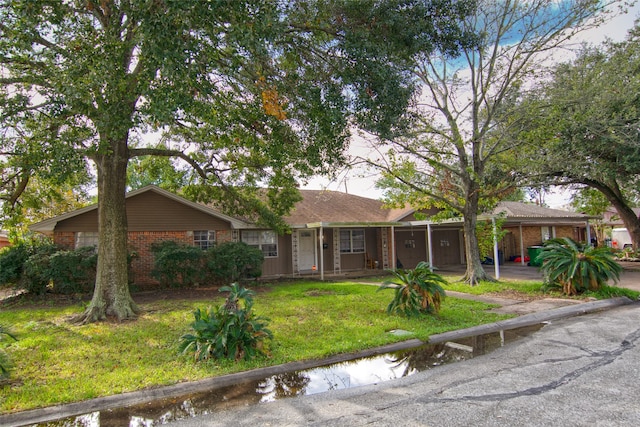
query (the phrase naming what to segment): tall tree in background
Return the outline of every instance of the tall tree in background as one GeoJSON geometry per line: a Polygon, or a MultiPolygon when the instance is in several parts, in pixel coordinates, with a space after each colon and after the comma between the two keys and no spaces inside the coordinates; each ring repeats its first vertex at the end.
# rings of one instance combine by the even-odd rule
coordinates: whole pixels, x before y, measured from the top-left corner
{"type": "Polygon", "coordinates": [[[517,126],[510,118],[510,110],[519,89],[525,82],[535,79],[541,62],[547,61],[553,50],[575,34],[599,24],[607,2],[575,0],[487,1],[480,0],[474,15],[465,19],[463,30],[480,34],[481,38],[477,46],[465,48],[461,55],[448,56],[424,52],[414,57],[416,63],[412,73],[424,89],[414,110],[415,124],[413,132],[400,138],[381,139],[377,150],[384,154],[379,158],[369,158],[368,162],[384,172],[379,186],[387,190],[386,197],[397,204],[409,203],[416,209],[439,207],[464,220],[466,268],[465,280],[471,284],[490,279],[482,266],[475,232],[478,212],[491,207],[518,184],[516,177],[502,166],[519,146],[511,137],[510,127],[517,126]]]}
{"type": "Polygon", "coordinates": [[[403,66],[415,51],[454,50],[459,44],[458,16],[468,10],[448,1],[391,0],[386,2],[234,0],[207,1],[197,0],[14,0],[0,4],[0,117],[4,131],[0,140],[3,163],[3,189],[16,201],[34,176],[52,164],[59,180],[86,167],[85,158],[93,161],[97,175],[99,234],[97,277],[92,301],[78,321],[91,322],[112,316],[120,320],[134,318],[139,310],[130,295],[127,280],[127,226],[125,200],[128,161],[141,156],[177,157],[189,165],[204,186],[190,188],[190,198],[214,198],[232,213],[241,213],[278,229],[284,228],[279,218],[296,201],[296,180],[317,173],[327,173],[342,162],[351,122],[385,135],[406,108],[414,88],[403,66]],[[139,144],[146,132],[162,132],[165,146],[139,144]],[[257,197],[257,187],[270,187],[268,202],[257,197]],[[12,170],[11,179],[5,179],[4,170],[12,170]],[[405,25],[413,20],[424,26],[405,25]],[[27,160],[23,153],[38,154],[27,160]]]}
{"type": "Polygon", "coordinates": [[[602,46],[584,48],[574,61],[561,64],[555,68],[551,80],[542,86],[539,91],[523,98],[520,103],[528,112],[523,113],[529,120],[517,137],[532,142],[530,149],[524,150],[521,159],[521,168],[539,182],[560,185],[581,185],[599,191],[610,205],[615,208],[632,238],[634,247],[640,247],[640,221],[631,208],[636,205],[640,175],[640,68],[640,28],[636,26],[629,34],[626,41],[618,43],[607,42],[602,46]]]}

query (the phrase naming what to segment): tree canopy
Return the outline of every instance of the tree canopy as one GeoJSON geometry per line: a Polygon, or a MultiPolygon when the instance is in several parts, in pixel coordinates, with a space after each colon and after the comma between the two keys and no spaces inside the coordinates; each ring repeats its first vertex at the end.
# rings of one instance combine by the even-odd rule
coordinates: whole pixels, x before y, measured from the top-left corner
{"type": "Polygon", "coordinates": [[[602,12],[608,5],[597,1],[567,1],[539,0],[525,1],[478,1],[476,13],[464,19],[462,30],[480,35],[478,43],[463,47],[461,56],[424,52],[414,56],[413,75],[423,89],[412,111],[413,126],[410,132],[396,138],[379,138],[376,149],[382,156],[365,160],[384,173],[378,185],[386,190],[386,197],[391,203],[400,204],[409,203],[418,209],[436,206],[463,220],[465,237],[466,279],[471,284],[491,279],[482,268],[475,229],[478,213],[493,206],[517,187],[519,175],[509,168],[507,162],[521,143],[511,137],[513,127],[519,125],[512,119],[512,111],[520,89],[525,82],[535,81],[541,64],[548,60],[555,49],[561,46],[574,34],[599,24],[603,18],[602,12]]]}
{"type": "Polygon", "coordinates": [[[384,135],[398,128],[415,88],[406,64],[415,52],[454,52],[468,37],[457,25],[460,17],[470,12],[470,2],[391,0],[387,2],[323,0],[304,2],[257,0],[68,0],[14,0],[0,4],[0,117],[4,130],[1,139],[3,190],[8,200],[18,200],[32,177],[46,173],[61,181],[86,168],[86,159],[93,161],[97,177],[99,223],[98,270],[93,299],[80,321],[97,321],[111,315],[119,319],[134,318],[138,310],[130,296],[127,283],[127,227],[125,205],[128,161],[145,155],[177,158],[191,167],[190,181],[202,185],[189,187],[190,198],[215,199],[230,213],[237,213],[283,231],[284,225],[278,218],[294,204],[297,180],[318,173],[328,173],[343,162],[351,123],[384,135]],[[161,134],[165,145],[144,144],[144,134],[161,134]],[[270,187],[268,201],[256,196],[258,187],[270,187]]]}
{"type": "MultiPolygon", "coordinates": [[[[632,237],[635,248],[640,246],[640,221],[631,209],[636,203],[640,172],[640,75],[637,70],[640,65],[640,28],[636,26],[629,34],[625,41],[616,43],[609,41],[601,46],[585,46],[573,61],[560,64],[554,68],[551,79],[540,86],[538,90],[523,97],[521,105],[532,113],[522,113],[528,118],[518,134],[518,138],[531,142],[530,148],[522,152],[520,167],[538,181],[559,185],[580,185],[599,191],[606,201],[616,209],[632,237]]],[[[592,197],[586,200],[596,201],[602,199],[592,197]]]]}

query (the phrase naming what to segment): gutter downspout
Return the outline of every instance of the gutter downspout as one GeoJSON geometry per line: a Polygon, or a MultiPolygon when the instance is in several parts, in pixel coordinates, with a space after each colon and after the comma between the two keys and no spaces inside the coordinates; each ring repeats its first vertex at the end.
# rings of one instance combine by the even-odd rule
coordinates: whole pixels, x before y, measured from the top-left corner
{"type": "Polygon", "coordinates": [[[324,235],[323,226],[320,226],[319,230],[320,236],[319,241],[320,239],[319,251],[320,249],[320,280],[324,282],[324,252],[323,248],[324,240],[324,235]]]}
{"type": "Polygon", "coordinates": [[[520,244],[520,249],[521,265],[525,266],[525,262],[524,247],[523,236],[522,223],[519,224],[520,244]]]}
{"type": "Polygon", "coordinates": [[[394,226],[391,226],[391,245],[392,267],[392,271],[396,271],[397,267],[396,249],[395,228],[394,226]]]}
{"type": "Polygon", "coordinates": [[[432,272],[434,271],[433,260],[433,256],[432,237],[432,233],[431,224],[427,224],[427,231],[428,255],[430,270],[432,272]]]}

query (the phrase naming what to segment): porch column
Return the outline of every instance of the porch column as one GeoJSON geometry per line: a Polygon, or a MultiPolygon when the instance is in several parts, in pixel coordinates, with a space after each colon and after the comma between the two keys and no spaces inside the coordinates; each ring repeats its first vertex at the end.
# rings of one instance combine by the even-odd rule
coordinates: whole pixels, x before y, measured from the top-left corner
{"type": "Polygon", "coordinates": [[[321,225],[319,229],[320,237],[319,236],[320,245],[319,243],[320,259],[320,277],[321,281],[324,281],[324,252],[323,248],[324,242],[324,235],[323,226],[321,225]]]}
{"type": "Polygon", "coordinates": [[[392,271],[396,271],[397,267],[396,245],[395,232],[395,228],[393,225],[391,228],[391,247],[392,267],[392,271]]]}
{"type": "Polygon", "coordinates": [[[427,227],[427,234],[428,254],[429,264],[431,272],[434,272],[433,259],[432,234],[431,226],[428,222],[427,227]]]}
{"type": "Polygon", "coordinates": [[[587,245],[591,245],[591,237],[589,220],[587,218],[586,223],[586,243],[587,245]]]}
{"type": "Polygon", "coordinates": [[[520,247],[521,263],[524,267],[525,263],[524,245],[523,238],[523,234],[522,225],[520,222],[519,226],[520,242],[520,247]]]}
{"type": "Polygon", "coordinates": [[[494,243],[494,268],[495,272],[496,280],[499,280],[500,276],[499,259],[499,253],[497,235],[497,230],[495,218],[492,218],[493,237],[494,243]]]}

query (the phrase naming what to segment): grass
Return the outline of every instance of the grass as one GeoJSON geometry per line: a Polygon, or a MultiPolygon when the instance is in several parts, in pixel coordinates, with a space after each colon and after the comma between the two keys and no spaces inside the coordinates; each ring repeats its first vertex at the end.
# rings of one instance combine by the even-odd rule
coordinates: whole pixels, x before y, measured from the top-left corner
{"type": "Polygon", "coordinates": [[[79,327],[68,322],[69,316],[81,312],[82,306],[17,308],[5,309],[0,314],[0,324],[9,325],[19,341],[4,344],[14,364],[10,381],[0,385],[0,414],[77,401],[151,387],[198,379],[293,361],[325,357],[334,354],[359,350],[406,339],[387,333],[394,328],[413,332],[412,338],[426,339],[432,334],[495,321],[507,317],[486,312],[490,306],[483,303],[447,298],[438,316],[410,319],[386,315],[385,309],[391,298],[391,292],[376,292],[377,287],[350,283],[331,284],[314,282],[276,284],[255,296],[255,311],[259,314],[270,318],[269,328],[274,332],[274,340],[267,345],[271,357],[246,362],[213,361],[195,364],[190,356],[177,354],[179,336],[189,331],[194,309],[222,304],[223,296],[213,300],[164,300],[143,305],[144,313],[137,321],[118,324],[105,322],[79,327]]]}
{"type": "MultiPolygon", "coordinates": [[[[100,323],[83,326],[72,325],[68,321],[69,317],[82,311],[82,305],[64,306],[11,307],[0,312],[0,324],[7,326],[19,341],[6,340],[0,343],[14,361],[10,381],[0,384],[0,413],[19,411],[198,379],[293,361],[320,358],[339,353],[350,352],[408,339],[389,334],[390,330],[401,329],[413,332],[408,338],[428,339],[430,335],[492,322],[509,317],[487,312],[488,304],[447,297],[438,315],[412,319],[386,315],[385,310],[392,297],[392,290],[378,292],[375,286],[352,283],[327,283],[303,281],[262,286],[255,298],[255,312],[270,319],[269,328],[274,332],[274,340],[266,345],[270,356],[249,362],[212,361],[195,364],[191,356],[178,354],[177,347],[180,335],[188,332],[194,309],[222,304],[223,294],[212,300],[162,300],[142,305],[144,312],[137,321],[124,323],[100,323]]],[[[447,289],[475,293],[489,293],[507,290],[540,294],[540,282],[505,282],[501,283],[484,283],[475,287],[452,283],[447,289]]]]}

